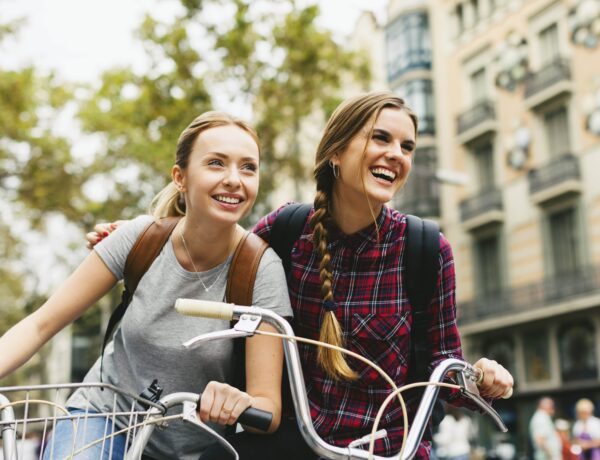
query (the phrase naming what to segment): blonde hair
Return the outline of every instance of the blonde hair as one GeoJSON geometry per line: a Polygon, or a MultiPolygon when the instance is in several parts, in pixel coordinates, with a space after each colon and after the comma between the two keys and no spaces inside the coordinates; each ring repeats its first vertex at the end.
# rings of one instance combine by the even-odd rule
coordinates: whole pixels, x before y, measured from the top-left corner
{"type": "MultiPolygon", "coordinates": [[[[176,148],[176,159],[175,164],[179,166],[182,170],[186,169],[195,142],[198,136],[203,132],[212,128],[223,126],[233,125],[238,127],[248,133],[260,148],[258,136],[254,130],[245,122],[226,113],[215,111],[209,111],[200,115],[191,122],[184,130],[179,137],[176,148]]],[[[185,199],[183,193],[178,190],[174,182],[171,181],[168,185],[161,190],[152,200],[149,211],[155,219],[172,216],[184,216],[186,212],[185,199]]]]}
{"type": "MultiPolygon", "coordinates": [[[[334,302],[332,285],[333,273],[331,266],[331,257],[327,249],[328,237],[328,228],[332,224],[331,203],[335,178],[329,163],[335,154],[344,152],[352,140],[370,120],[369,132],[362,155],[364,159],[368,142],[372,135],[374,124],[382,109],[389,108],[401,110],[407,113],[413,122],[416,136],[418,123],[416,115],[406,106],[403,99],[387,91],[378,91],[357,96],[344,101],[334,112],[327,123],[316,153],[314,174],[317,190],[314,202],[315,211],[311,219],[314,243],[321,257],[319,268],[321,284],[321,294],[324,302],[334,302]]],[[[343,354],[338,351],[320,347],[316,359],[330,377],[340,380],[355,380],[358,376],[348,365],[343,354]]],[[[334,345],[343,346],[342,329],[334,311],[325,311],[321,326],[319,340],[334,345]]],[[[364,189],[364,176],[361,180],[364,189]]],[[[376,225],[376,219],[371,210],[376,225]]]]}
{"type": "Polygon", "coordinates": [[[594,405],[592,401],[591,400],[586,398],[582,398],[577,402],[575,408],[577,413],[578,412],[586,412],[593,413],[594,409],[594,405]]]}

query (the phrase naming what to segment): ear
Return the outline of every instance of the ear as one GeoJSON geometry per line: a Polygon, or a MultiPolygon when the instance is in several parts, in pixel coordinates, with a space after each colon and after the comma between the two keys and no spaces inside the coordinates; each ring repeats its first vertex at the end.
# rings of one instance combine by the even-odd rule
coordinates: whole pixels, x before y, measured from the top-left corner
{"type": "Polygon", "coordinates": [[[336,152],[336,153],[332,155],[329,161],[330,163],[335,165],[338,166],[340,165],[340,156],[339,152],[336,152]]]}
{"type": "Polygon", "coordinates": [[[174,165],[171,171],[171,176],[174,183],[177,188],[180,192],[185,192],[185,176],[182,169],[177,165],[174,165]]]}

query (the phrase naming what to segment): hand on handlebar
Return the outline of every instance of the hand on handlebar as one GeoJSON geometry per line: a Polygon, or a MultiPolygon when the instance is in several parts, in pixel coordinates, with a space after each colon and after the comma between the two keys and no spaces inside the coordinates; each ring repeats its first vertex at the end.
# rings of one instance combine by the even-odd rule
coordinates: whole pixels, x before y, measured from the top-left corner
{"type": "Polygon", "coordinates": [[[231,425],[235,424],[242,413],[252,405],[252,397],[236,388],[224,383],[212,381],[207,385],[202,394],[198,411],[200,419],[204,422],[213,422],[222,425],[231,425]]]}
{"type": "Polygon", "coordinates": [[[494,399],[503,397],[504,398],[510,397],[514,383],[512,375],[501,365],[495,361],[486,358],[482,358],[474,364],[474,367],[482,371],[482,376],[479,382],[477,383],[481,396],[494,399]]]}
{"type": "Polygon", "coordinates": [[[110,223],[100,223],[95,225],[93,231],[86,234],[85,237],[87,241],[86,247],[91,250],[94,246],[111,233],[117,228],[125,221],[120,220],[110,223]]]}

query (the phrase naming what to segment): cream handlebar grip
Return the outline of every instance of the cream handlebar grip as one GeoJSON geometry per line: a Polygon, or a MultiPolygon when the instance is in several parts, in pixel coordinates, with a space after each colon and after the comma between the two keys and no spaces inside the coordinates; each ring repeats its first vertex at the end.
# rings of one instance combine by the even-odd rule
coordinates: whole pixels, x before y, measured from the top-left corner
{"type": "Polygon", "coordinates": [[[221,302],[181,298],[176,300],[175,307],[176,311],[184,315],[226,320],[229,321],[233,319],[233,312],[234,304],[229,304],[221,302]]]}

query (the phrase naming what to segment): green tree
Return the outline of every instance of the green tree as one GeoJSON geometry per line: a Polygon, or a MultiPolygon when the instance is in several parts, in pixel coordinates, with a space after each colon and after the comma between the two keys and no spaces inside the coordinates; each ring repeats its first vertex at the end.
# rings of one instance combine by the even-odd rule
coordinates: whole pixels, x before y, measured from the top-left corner
{"type": "Polygon", "coordinates": [[[253,123],[262,139],[261,193],[252,219],[269,209],[268,197],[283,175],[299,184],[308,179],[300,158],[299,127],[308,116],[320,111],[325,113],[338,103],[337,95],[345,77],[366,81],[369,77],[366,60],[336,44],[329,32],[315,25],[319,12],[318,6],[299,7],[293,0],[252,2],[245,0],[213,1],[181,0],[183,11],[170,23],[159,21],[148,14],[139,30],[150,62],[149,70],[142,75],[125,68],[111,70],[103,75],[101,85],[83,103],[79,114],[85,132],[103,134],[104,145],[90,169],[99,177],[110,178],[109,195],[103,208],[104,218],[130,217],[145,207],[152,195],[166,183],[174,157],[174,147],[180,131],[197,115],[213,106],[215,94],[228,96],[233,103],[253,108],[253,123]],[[206,12],[208,7],[234,12],[231,21],[214,20],[206,12]]]}
{"type": "Polygon", "coordinates": [[[224,53],[222,75],[227,79],[234,79],[254,108],[255,125],[261,137],[262,149],[262,170],[260,195],[254,214],[260,215],[267,211],[269,206],[268,197],[282,179],[293,181],[298,196],[300,187],[307,180],[310,173],[303,165],[300,139],[302,123],[310,116],[320,113],[325,120],[340,101],[339,94],[344,81],[350,80],[365,84],[370,80],[370,74],[366,57],[345,49],[333,40],[331,32],[318,27],[317,21],[320,11],[317,5],[300,6],[293,0],[285,2],[288,10],[274,21],[272,10],[277,8],[263,8],[266,12],[261,14],[253,10],[251,1],[235,0],[236,11],[235,20],[231,27],[217,36],[216,41],[217,49],[224,53]]]}

